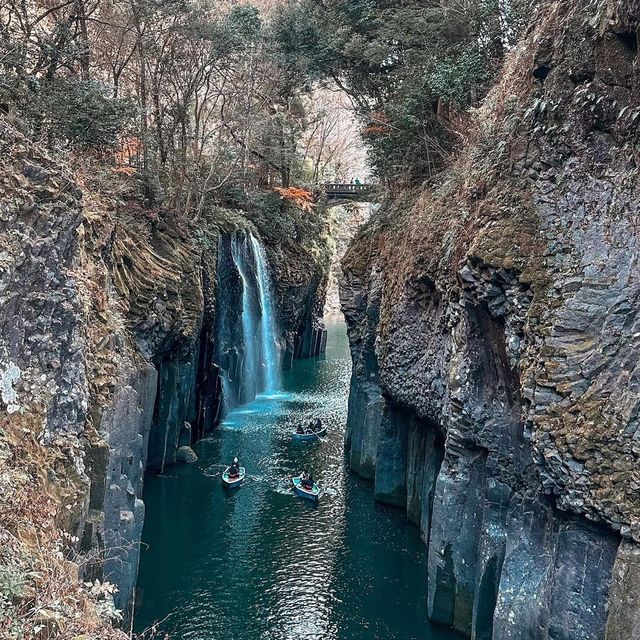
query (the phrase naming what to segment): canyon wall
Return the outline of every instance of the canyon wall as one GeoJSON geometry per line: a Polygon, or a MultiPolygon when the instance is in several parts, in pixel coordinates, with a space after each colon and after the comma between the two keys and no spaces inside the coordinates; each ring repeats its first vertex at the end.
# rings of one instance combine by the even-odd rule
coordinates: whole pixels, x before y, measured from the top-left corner
{"type": "Polygon", "coordinates": [[[471,140],[450,168],[431,185],[391,199],[356,237],[343,261],[341,296],[354,360],[346,444],[351,468],[374,482],[377,500],[405,508],[428,548],[428,617],[475,639],[631,640],[640,637],[639,578],[640,520],[638,415],[640,310],[638,265],[640,78],[637,38],[640,18],[637,2],[561,2],[542,2],[525,37],[510,56],[500,80],[475,118],[471,140]]]}
{"type": "MultiPolygon", "coordinates": [[[[225,290],[234,279],[218,256],[237,234],[262,238],[277,293],[277,340],[290,357],[320,351],[323,331],[321,312],[329,262],[322,211],[302,214],[274,194],[264,194],[244,212],[212,208],[196,224],[167,211],[145,209],[121,190],[120,178],[101,167],[100,184],[91,167],[79,174],[63,169],[14,130],[8,122],[0,121],[1,246],[0,375],[2,379],[2,436],[22,430],[45,455],[54,451],[58,466],[46,471],[33,464],[34,474],[47,476],[39,490],[48,496],[64,485],[66,494],[56,502],[56,517],[64,538],[65,555],[73,566],[81,565],[80,578],[107,580],[119,587],[113,598],[126,620],[130,617],[144,516],[142,490],[145,473],[194,456],[189,446],[212,429],[220,416],[221,388],[216,342],[220,304],[228,305],[227,315],[239,317],[239,297],[225,290]],[[296,232],[287,237],[274,233],[270,220],[276,215],[296,232]]],[[[7,533],[18,541],[20,526],[7,533]]]]}

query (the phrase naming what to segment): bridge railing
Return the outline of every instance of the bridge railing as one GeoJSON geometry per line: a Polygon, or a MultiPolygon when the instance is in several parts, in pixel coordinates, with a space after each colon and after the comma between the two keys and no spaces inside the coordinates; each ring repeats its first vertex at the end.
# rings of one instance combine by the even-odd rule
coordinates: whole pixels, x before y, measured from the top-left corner
{"type": "Polygon", "coordinates": [[[339,192],[360,192],[367,191],[373,188],[373,185],[369,184],[345,183],[327,183],[324,185],[326,193],[339,192]]]}
{"type": "Polygon", "coordinates": [[[375,185],[371,184],[341,183],[326,183],[324,186],[326,196],[330,199],[350,199],[348,198],[359,199],[368,195],[375,189],[375,185]]]}

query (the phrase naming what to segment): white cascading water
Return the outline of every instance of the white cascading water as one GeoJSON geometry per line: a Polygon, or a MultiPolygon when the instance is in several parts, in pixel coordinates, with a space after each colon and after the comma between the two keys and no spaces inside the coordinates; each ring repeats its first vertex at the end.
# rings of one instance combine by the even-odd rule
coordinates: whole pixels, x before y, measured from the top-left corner
{"type": "Polygon", "coordinates": [[[241,379],[236,385],[235,393],[229,388],[229,384],[223,375],[227,409],[238,403],[242,404],[250,401],[258,394],[264,391],[272,392],[278,389],[280,364],[275,316],[268,268],[263,248],[252,234],[236,234],[231,240],[231,255],[242,284],[242,311],[241,315],[243,348],[244,353],[241,365],[241,379]]]}
{"type": "Polygon", "coordinates": [[[254,236],[250,234],[250,239],[256,264],[257,283],[261,309],[261,318],[260,322],[261,332],[261,342],[262,364],[264,371],[264,387],[266,391],[276,391],[279,387],[280,362],[274,311],[272,301],[271,283],[268,274],[267,264],[263,248],[254,236]]]}
{"type": "Polygon", "coordinates": [[[251,293],[251,281],[252,277],[250,265],[247,260],[246,241],[246,236],[235,236],[232,242],[232,257],[242,282],[242,331],[244,347],[244,356],[242,364],[242,378],[240,382],[240,401],[250,400],[256,395],[258,388],[258,358],[256,341],[257,325],[251,293]]]}

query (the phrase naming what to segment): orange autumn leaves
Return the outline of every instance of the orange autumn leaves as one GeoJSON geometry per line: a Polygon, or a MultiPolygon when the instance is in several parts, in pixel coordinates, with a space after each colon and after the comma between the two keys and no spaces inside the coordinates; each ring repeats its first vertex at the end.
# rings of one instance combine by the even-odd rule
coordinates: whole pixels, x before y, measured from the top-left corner
{"type": "Polygon", "coordinates": [[[367,126],[362,129],[362,135],[381,135],[389,133],[389,118],[382,112],[378,111],[376,112],[372,112],[369,116],[369,122],[367,126]]]}
{"type": "Polygon", "coordinates": [[[315,207],[313,192],[304,188],[296,187],[275,187],[274,190],[282,197],[304,211],[309,212],[315,207]]]}
{"type": "Polygon", "coordinates": [[[139,161],[142,153],[142,144],[140,138],[132,137],[123,140],[114,155],[115,165],[114,172],[130,176],[136,172],[136,165],[139,161]]]}

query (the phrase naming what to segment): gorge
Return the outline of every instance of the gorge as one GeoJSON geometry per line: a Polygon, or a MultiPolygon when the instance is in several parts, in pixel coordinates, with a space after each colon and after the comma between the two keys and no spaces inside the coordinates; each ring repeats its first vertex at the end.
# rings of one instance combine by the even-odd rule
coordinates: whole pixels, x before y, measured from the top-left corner
{"type": "Polygon", "coordinates": [[[447,630],[432,628],[426,620],[426,584],[416,567],[427,561],[418,535],[397,510],[374,505],[369,486],[344,469],[342,450],[350,359],[344,325],[329,325],[326,358],[296,360],[290,370],[283,372],[280,392],[265,394],[230,412],[213,434],[195,446],[200,458],[195,464],[175,467],[168,473],[147,478],[144,497],[148,512],[143,538],[135,629],[141,632],[159,621],[158,631],[182,638],[225,637],[241,631],[246,638],[346,637],[450,640],[456,637],[447,630]],[[318,507],[302,504],[289,493],[290,477],[304,468],[311,469],[326,491],[318,507]],[[290,435],[301,415],[321,415],[330,430],[319,446],[293,442],[290,435]],[[220,475],[224,462],[237,454],[250,473],[241,488],[231,493],[221,486],[220,475]]]}
{"type": "Polygon", "coordinates": [[[635,0],[516,0],[512,2],[294,0],[230,6],[215,3],[72,3],[59,7],[7,1],[0,14],[0,640],[215,639],[235,634],[250,638],[478,640],[640,640],[639,300],[640,4],[635,0]],[[378,181],[375,208],[329,210],[321,181],[359,184],[367,171],[378,181]],[[291,496],[291,475],[312,469],[324,492],[316,509],[291,496]],[[247,482],[236,494],[223,492],[219,475],[234,454],[247,466],[247,482]],[[298,424],[318,417],[330,428],[325,438],[297,445],[290,437],[298,424]],[[345,325],[324,322],[337,280],[345,325]],[[356,114],[344,123],[327,94],[340,91],[356,114]],[[369,166],[355,165],[348,148],[366,142],[369,166]]]}

